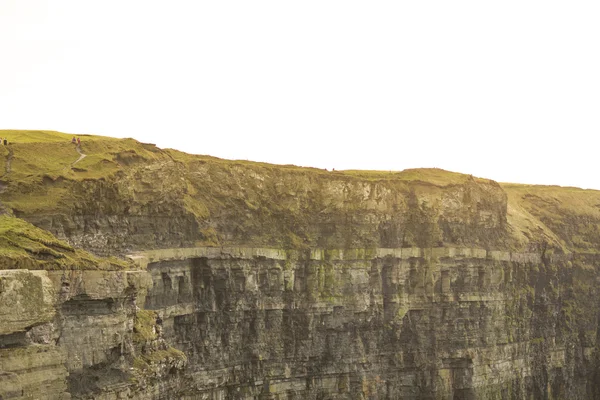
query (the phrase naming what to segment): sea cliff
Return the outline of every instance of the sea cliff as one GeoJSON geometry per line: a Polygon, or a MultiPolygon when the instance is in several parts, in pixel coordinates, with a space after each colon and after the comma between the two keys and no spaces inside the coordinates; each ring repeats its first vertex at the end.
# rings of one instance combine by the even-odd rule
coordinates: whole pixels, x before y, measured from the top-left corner
{"type": "Polygon", "coordinates": [[[1,149],[5,161],[0,197],[0,398],[11,399],[598,399],[598,335],[600,239],[600,192],[573,188],[508,184],[436,169],[420,169],[397,172],[320,170],[195,156],[126,139],[84,136],[80,147],[70,143],[70,136],[56,132],[2,131],[14,143],[1,149]]]}

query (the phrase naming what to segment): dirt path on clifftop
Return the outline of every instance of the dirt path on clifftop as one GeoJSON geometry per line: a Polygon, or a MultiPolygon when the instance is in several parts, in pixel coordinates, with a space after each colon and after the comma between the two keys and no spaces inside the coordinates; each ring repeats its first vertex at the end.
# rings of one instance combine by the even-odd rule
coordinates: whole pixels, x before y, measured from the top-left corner
{"type": "Polygon", "coordinates": [[[87,156],[87,155],[82,152],[80,144],[76,146],[76,150],[80,155],[80,156],[76,161],[71,164],[71,168],[72,167],[87,156]]]}

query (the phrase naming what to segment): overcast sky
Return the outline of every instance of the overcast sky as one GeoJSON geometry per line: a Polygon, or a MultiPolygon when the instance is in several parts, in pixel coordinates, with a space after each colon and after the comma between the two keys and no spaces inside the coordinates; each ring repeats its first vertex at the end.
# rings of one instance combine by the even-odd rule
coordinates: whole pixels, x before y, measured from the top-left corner
{"type": "Polygon", "coordinates": [[[322,0],[182,1],[0,0],[0,128],[57,130],[70,133],[89,133],[126,137],[199,154],[324,168],[397,170],[420,167],[437,167],[502,181],[567,185],[600,189],[598,166],[600,117],[600,1],[445,1],[334,1],[322,0]]]}

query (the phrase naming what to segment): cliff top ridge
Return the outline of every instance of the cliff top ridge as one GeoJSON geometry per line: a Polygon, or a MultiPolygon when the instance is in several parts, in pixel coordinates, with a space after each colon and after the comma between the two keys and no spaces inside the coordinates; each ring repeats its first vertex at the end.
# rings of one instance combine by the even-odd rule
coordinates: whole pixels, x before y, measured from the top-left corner
{"type": "Polygon", "coordinates": [[[9,146],[0,146],[5,163],[0,180],[0,201],[8,214],[27,221],[68,242],[68,246],[88,250],[100,256],[122,255],[128,252],[153,248],[234,245],[303,249],[315,247],[327,248],[422,247],[457,246],[517,250],[548,246],[563,252],[577,251],[596,252],[600,251],[600,191],[567,187],[526,185],[504,183],[434,168],[393,171],[328,170],[239,160],[227,160],[204,155],[193,155],[136,141],[91,135],[74,135],[51,131],[28,131],[0,130],[0,137],[8,137],[9,146]],[[80,148],[70,142],[74,136],[82,138],[80,148]]]}

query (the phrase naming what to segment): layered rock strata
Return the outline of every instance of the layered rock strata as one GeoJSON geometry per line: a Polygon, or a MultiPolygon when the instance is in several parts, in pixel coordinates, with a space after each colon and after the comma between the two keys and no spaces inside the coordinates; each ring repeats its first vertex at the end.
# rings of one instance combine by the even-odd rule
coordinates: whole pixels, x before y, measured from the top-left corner
{"type": "Polygon", "coordinates": [[[9,324],[3,324],[0,339],[0,399],[58,399],[81,398],[96,398],[101,388],[106,389],[112,383],[126,387],[130,384],[122,378],[129,372],[117,365],[123,355],[131,355],[134,346],[132,342],[133,326],[136,313],[136,298],[152,283],[145,271],[53,271],[4,270],[0,272],[0,313],[3,321],[13,321],[9,324]],[[89,380],[82,371],[95,370],[96,374],[89,380]]]}
{"type": "Polygon", "coordinates": [[[464,248],[346,250],[323,250],[301,253],[254,249],[195,249],[148,253],[147,266],[153,278],[153,288],[149,290],[145,306],[160,313],[166,338],[189,357],[188,385],[199,398],[348,399],[519,399],[523,398],[582,399],[594,398],[592,376],[594,368],[597,304],[586,298],[597,296],[596,275],[591,266],[598,259],[576,260],[567,256],[545,256],[538,253],[514,253],[464,248]],[[587,291],[574,294],[573,286],[587,291]]]}
{"type": "Polygon", "coordinates": [[[586,258],[457,248],[287,251],[255,248],[189,248],[147,252],[134,260],[148,272],[88,271],[73,272],[2,271],[2,294],[16,299],[26,290],[35,301],[19,309],[20,325],[14,325],[3,334],[0,364],[3,398],[186,399],[320,399],[523,399],[527,398],[586,399],[595,397],[597,303],[596,274],[591,266],[598,261],[593,255],[586,258]],[[150,321],[140,321],[143,312],[150,313],[150,321]]]}
{"type": "Polygon", "coordinates": [[[597,309],[597,256],[550,255],[541,253],[515,253],[467,248],[421,248],[291,251],[245,248],[193,248],[152,251],[137,255],[134,259],[145,271],[1,271],[2,316],[7,322],[0,337],[0,394],[6,399],[109,399],[126,398],[149,399],[291,399],[538,399],[587,399],[595,397],[597,309]]]}

